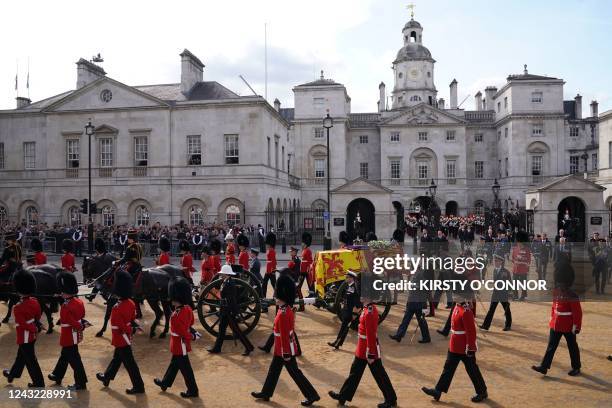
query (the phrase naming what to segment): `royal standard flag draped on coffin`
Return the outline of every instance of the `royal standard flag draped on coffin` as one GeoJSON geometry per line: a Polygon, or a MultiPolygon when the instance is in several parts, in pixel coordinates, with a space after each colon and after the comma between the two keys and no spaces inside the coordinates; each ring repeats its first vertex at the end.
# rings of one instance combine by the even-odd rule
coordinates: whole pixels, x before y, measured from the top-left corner
{"type": "Polygon", "coordinates": [[[344,280],[347,271],[352,270],[358,272],[368,270],[368,263],[366,257],[367,250],[351,250],[339,249],[330,251],[319,251],[315,258],[315,288],[317,293],[320,297],[324,297],[325,293],[325,287],[332,283],[344,280]]]}

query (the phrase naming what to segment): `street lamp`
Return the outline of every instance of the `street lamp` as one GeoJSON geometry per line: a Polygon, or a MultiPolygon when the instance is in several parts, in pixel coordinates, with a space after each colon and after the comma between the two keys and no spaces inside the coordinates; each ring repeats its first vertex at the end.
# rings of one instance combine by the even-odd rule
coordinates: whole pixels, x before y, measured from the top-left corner
{"type": "Polygon", "coordinates": [[[431,196],[432,201],[435,201],[435,198],[437,187],[433,178],[432,177],[431,183],[429,187],[429,192],[431,196]]]}
{"type": "Polygon", "coordinates": [[[328,215],[326,236],[324,240],[324,250],[331,250],[331,228],[330,224],[331,214],[331,204],[330,181],[330,142],[329,138],[330,130],[333,126],[333,120],[330,116],[328,111],[326,116],[323,120],[323,126],[326,130],[327,142],[327,202],[327,213],[328,215]]]}
{"type": "Polygon", "coordinates": [[[428,210],[429,216],[429,220],[428,220],[433,227],[438,228],[439,216],[440,213],[435,199],[437,189],[437,185],[432,177],[431,182],[428,188],[428,191],[426,191],[426,196],[427,194],[431,197],[428,210]]]}
{"type": "Polygon", "coordinates": [[[91,146],[91,137],[95,132],[95,128],[92,124],[90,118],[85,128],[85,132],[88,137],[88,209],[88,249],[90,256],[93,252],[93,218],[91,213],[92,205],[92,180],[91,176],[92,162],[91,157],[92,153],[91,146]]]}

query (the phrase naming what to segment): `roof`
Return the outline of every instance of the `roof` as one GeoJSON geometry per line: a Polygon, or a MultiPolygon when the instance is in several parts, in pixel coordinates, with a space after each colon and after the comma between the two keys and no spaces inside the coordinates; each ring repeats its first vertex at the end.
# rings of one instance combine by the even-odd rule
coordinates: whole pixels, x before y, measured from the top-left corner
{"type": "Polygon", "coordinates": [[[408,43],[397,52],[396,60],[393,63],[409,60],[422,59],[431,60],[432,58],[431,52],[424,46],[418,43],[408,43]]]}
{"type": "Polygon", "coordinates": [[[350,127],[354,128],[358,128],[375,127],[380,120],[381,115],[378,113],[349,113],[349,119],[350,127]]]}
{"type": "Polygon", "coordinates": [[[280,108],[279,114],[287,121],[293,121],[295,112],[295,109],[293,108],[280,108]]]}
{"type": "Polygon", "coordinates": [[[421,24],[417,21],[411,18],[411,20],[407,22],[403,29],[404,30],[412,28],[417,28],[422,29],[422,28],[421,24]]]}
{"type": "Polygon", "coordinates": [[[71,90],[45,99],[30,104],[21,108],[16,109],[20,111],[35,110],[40,110],[58,101],[74,92],[75,91],[71,90]]]}
{"type": "Polygon", "coordinates": [[[159,99],[167,101],[188,101],[207,100],[226,99],[239,98],[240,96],[215,81],[203,81],[196,84],[190,91],[188,95],[184,95],[181,91],[181,83],[172,84],[146,85],[133,87],[159,99]]]}
{"type": "Polygon", "coordinates": [[[548,181],[541,184],[533,188],[528,190],[528,192],[533,192],[547,190],[568,180],[575,180],[585,184],[593,189],[597,190],[602,191],[606,190],[606,188],[590,180],[586,179],[579,174],[568,174],[570,175],[561,176],[548,181]]]}
{"type": "Polygon", "coordinates": [[[333,79],[319,79],[317,80],[298,85],[297,87],[316,86],[329,86],[338,85],[342,86],[343,84],[335,82],[333,79]]]}
{"type": "Polygon", "coordinates": [[[512,74],[507,77],[508,82],[509,81],[526,80],[559,80],[559,78],[553,77],[544,76],[540,75],[528,74],[523,73],[525,74],[512,74]]]}
{"type": "Polygon", "coordinates": [[[178,55],[180,55],[182,57],[187,57],[189,58],[198,65],[202,68],[205,67],[205,66],[197,56],[196,56],[187,49],[184,49],[182,53],[178,55]]]}

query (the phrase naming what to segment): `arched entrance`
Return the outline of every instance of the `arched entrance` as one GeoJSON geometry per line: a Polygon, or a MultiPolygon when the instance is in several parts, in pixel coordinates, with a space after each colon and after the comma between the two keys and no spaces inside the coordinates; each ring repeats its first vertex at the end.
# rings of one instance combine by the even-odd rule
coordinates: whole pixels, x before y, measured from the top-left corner
{"type": "Polygon", "coordinates": [[[446,216],[450,216],[451,215],[456,216],[458,212],[458,203],[455,201],[449,201],[446,203],[445,210],[445,214],[446,216]]]}
{"type": "Polygon", "coordinates": [[[405,219],[404,209],[403,205],[399,202],[397,201],[393,201],[392,203],[396,212],[396,229],[404,229],[405,219]]]}
{"type": "Polygon", "coordinates": [[[566,230],[566,234],[572,242],[585,242],[586,235],[585,230],[585,206],[583,201],[579,198],[574,196],[570,196],[561,201],[558,206],[558,229],[562,229],[566,230]]]}
{"type": "Polygon", "coordinates": [[[359,198],[350,202],[347,208],[347,231],[351,239],[359,238],[364,239],[367,232],[375,232],[375,209],[373,204],[368,200],[364,198],[359,198]]]}
{"type": "Polygon", "coordinates": [[[413,201],[413,211],[417,213],[424,214],[426,214],[429,207],[431,203],[431,197],[427,196],[417,196],[413,201]]]}

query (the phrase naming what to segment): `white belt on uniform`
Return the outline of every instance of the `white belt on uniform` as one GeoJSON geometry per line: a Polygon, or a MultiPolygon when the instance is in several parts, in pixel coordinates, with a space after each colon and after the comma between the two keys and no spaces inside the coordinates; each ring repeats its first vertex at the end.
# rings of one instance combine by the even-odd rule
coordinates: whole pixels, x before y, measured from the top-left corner
{"type": "Polygon", "coordinates": [[[572,315],[572,312],[564,312],[556,311],[556,314],[560,316],[567,316],[572,315]]]}
{"type": "MultiPolygon", "coordinates": [[[[31,319],[27,321],[24,323],[29,324],[34,323],[35,319],[31,319]]],[[[14,326],[17,327],[21,325],[17,324],[14,326]]]]}
{"type": "Polygon", "coordinates": [[[274,332],[274,336],[276,337],[280,337],[282,335],[279,333],[274,332]]]}
{"type": "Polygon", "coordinates": [[[117,326],[111,326],[111,330],[119,330],[119,327],[117,326]]]}
{"type": "Polygon", "coordinates": [[[170,332],[171,336],[180,337],[179,334],[173,333],[175,332],[170,332]]]}
{"type": "Polygon", "coordinates": [[[361,339],[367,339],[367,336],[366,335],[358,334],[358,337],[361,339]]]}
{"type": "Polygon", "coordinates": [[[64,328],[71,327],[71,325],[67,324],[61,324],[60,327],[64,328]]]}
{"type": "Polygon", "coordinates": [[[460,335],[461,334],[465,334],[465,331],[459,331],[451,330],[451,333],[454,334],[460,335]]]}

